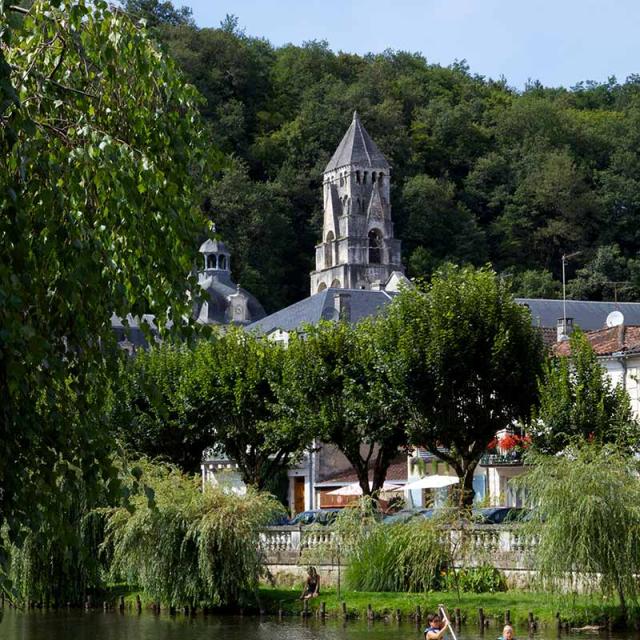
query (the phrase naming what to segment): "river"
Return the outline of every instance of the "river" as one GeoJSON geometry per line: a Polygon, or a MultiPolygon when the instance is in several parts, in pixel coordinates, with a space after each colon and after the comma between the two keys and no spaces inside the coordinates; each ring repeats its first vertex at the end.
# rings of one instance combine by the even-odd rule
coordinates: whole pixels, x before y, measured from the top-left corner
{"type": "MultiPolygon", "coordinates": [[[[322,622],[314,619],[306,622],[295,619],[278,620],[269,618],[200,615],[193,617],[162,615],[158,616],[148,613],[133,615],[129,613],[68,611],[23,613],[6,608],[0,615],[0,640],[246,640],[422,640],[421,634],[414,624],[408,622],[403,624],[379,622],[371,623],[356,621],[345,622],[333,620],[322,622]]],[[[497,634],[495,629],[487,630],[484,635],[479,635],[476,628],[463,628],[458,634],[458,640],[495,640],[497,634]]],[[[594,634],[572,635],[573,639],[595,640],[601,638],[616,640],[640,640],[637,634],[630,633],[611,636],[594,634]]],[[[552,632],[535,634],[535,640],[557,640],[556,634],[552,632]]],[[[526,638],[526,634],[519,635],[526,638]]]]}

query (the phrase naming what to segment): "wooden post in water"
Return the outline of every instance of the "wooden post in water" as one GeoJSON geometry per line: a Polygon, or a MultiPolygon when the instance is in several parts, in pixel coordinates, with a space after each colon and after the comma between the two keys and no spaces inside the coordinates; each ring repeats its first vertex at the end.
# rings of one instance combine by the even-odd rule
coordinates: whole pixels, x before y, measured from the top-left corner
{"type": "Polygon", "coordinates": [[[303,605],[303,607],[302,616],[306,618],[307,617],[309,616],[309,605],[308,600],[304,600],[303,605]]]}
{"type": "Polygon", "coordinates": [[[348,617],[347,606],[345,601],[344,600],[341,604],[342,611],[342,615],[345,620],[348,617]]]}
{"type": "Polygon", "coordinates": [[[460,629],[461,625],[461,612],[459,607],[456,607],[454,611],[454,619],[455,625],[457,629],[460,629]]]}
{"type": "Polygon", "coordinates": [[[374,615],[371,604],[368,604],[367,607],[367,619],[371,621],[372,620],[374,619],[374,615]]]}
{"type": "Polygon", "coordinates": [[[417,624],[419,624],[421,621],[422,616],[421,615],[421,609],[420,605],[417,605],[416,608],[415,619],[417,624]]]}
{"type": "Polygon", "coordinates": [[[124,596],[121,595],[119,599],[119,610],[121,613],[124,612],[125,607],[125,603],[124,596]]]}
{"type": "Polygon", "coordinates": [[[533,633],[535,625],[533,612],[529,612],[528,615],[528,627],[529,633],[533,633]]]}
{"type": "Polygon", "coordinates": [[[138,613],[141,613],[142,609],[141,599],[139,594],[137,594],[136,597],[136,609],[138,613]]]}
{"type": "Polygon", "coordinates": [[[278,610],[278,619],[281,620],[282,620],[283,616],[283,610],[281,606],[278,610]]]}
{"type": "Polygon", "coordinates": [[[396,619],[399,623],[401,620],[401,611],[398,607],[396,610],[396,619]]]}
{"type": "Polygon", "coordinates": [[[320,618],[324,620],[326,615],[326,604],[324,601],[320,603],[320,618]]]}
{"type": "Polygon", "coordinates": [[[504,621],[505,625],[511,625],[511,620],[510,611],[508,608],[505,612],[504,621]]]}
{"type": "Polygon", "coordinates": [[[560,612],[556,612],[555,616],[556,620],[556,624],[557,634],[560,635],[562,630],[562,624],[560,614],[560,612]]]}
{"type": "Polygon", "coordinates": [[[484,630],[485,622],[485,618],[483,608],[479,608],[478,611],[478,617],[479,625],[480,629],[484,630]]]}

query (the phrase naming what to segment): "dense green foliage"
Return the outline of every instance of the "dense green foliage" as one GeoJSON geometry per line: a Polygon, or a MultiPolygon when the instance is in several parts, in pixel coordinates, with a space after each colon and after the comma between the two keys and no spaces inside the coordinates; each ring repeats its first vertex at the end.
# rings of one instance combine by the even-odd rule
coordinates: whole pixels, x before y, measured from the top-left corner
{"type": "Polygon", "coordinates": [[[310,432],[297,421],[289,401],[291,390],[283,381],[286,352],[279,344],[231,328],[225,333],[190,345],[165,343],[155,347],[126,363],[121,372],[110,423],[133,454],[164,458],[191,472],[199,470],[203,449],[210,447],[236,461],[245,482],[259,488],[271,488],[279,473],[287,468],[310,442],[310,432]]]}
{"type": "Polygon", "coordinates": [[[449,267],[435,274],[429,284],[402,292],[391,304],[388,312],[386,334],[395,347],[389,352],[391,377],[397,397],[405,397],[411,412],[408,437],[411,443],[425,447],[452,467],[460,479],[460,501],[470,505],[473,498],[473,474],[490,441],[498,431],[517,420],[526,421],[537,398],[536,381],[543,364],[541,337],[532,325],[528,310],[514,301],[508,284],[488,269],[449,267]]]}
{"type": "MultiPolygon", "coordinates": [[[[110,322],[111,315],[154,313],[163,334],[169,321],[180,328],[191,307],[188,292],[194,282],[188,278],[198,237],[205,228],[195,193],[204,186],[203,128],[197,107],[198,96],[145,32],[138,29],[124,13],[111,11],[105,2],[56,1],[37,0],[27,9],[0,3],[0,325],[0,518],[10,539],[16,541],[29,530],[48,536],[67,497],[60,494],[72,479],[84,479],[88,494],[113,490],[117,476],[109,461],[113,446],[100,414],[111,375],[109,352],[115,341],[110,322]]],[[[0,578],[7,558],[0,550],[0,578]]]]}
{"type": "Polygon", "coordinates": [[[294,414],[320,441],[329,442],[339,448],[355,470],[364,495],[376,494],[383,485],[389,465],[398,454],[398,450],[408,444],[405,424],[409,416],[405,399],[390,386],[389,365],[395,346],[390,339],[386,321],[361,321],[356,327],[346,322],[322,323],[316,327],[307,327],[304,336],[292,336],[287,350],[284,386],[289,391],[288,399],[294,414]]]}
{"type": "Polygon", "coordinates": [[[571,335],[569,344],[570,355],[550,359],[546,364],[539,387],[539,407],[536,411],[530,432],[536,449],[546,453],[557,453],[573,443],[578,444],[590,441],[600,444],[613,443],[633,451],[637,450],[640,442],[640,426],[632,411],[629,396],[621,385],[614,386],[584,334],[577,330],[571,335]]]}
{"type": "Polygon", "coordinates": [[[132,493],[131,505],[106,510],[106,535],[102,550],[110,558],[110,571],[112,580],[125,579],[129,584],[141,586],[149,598],[175,606],[193,606],[237,603],[242,596],[255,590],[262,571],[261,547],[259,541],[260,528],[283,510],[274,498],[250,490],[243,497],[208,486],[203,491],[198,478],[185,475],[171,467],[142,463],[139,490],[132,493]]]}
{"type": "Polygon", "coordinates": [[[533,459],[530,471],[518,481],[528,490],[531,502],[535,507],[532,520],[525,525],[525,530],[534,540],[532,563],[543,579],[545,587],[560,591],[586,589],[607,595],[617,595],[624,611],[631,605],[637,605],[637,573],[640,566],[640,485],[637,461],[632,457],[613,448],[598,444],[584,445],[578,448],[572,448],[560,456],[539,456],[533,459]]]}
{"type": "MultiPolygon", "coordinates": [[[[277,47],[240,29],[238,18],[228,17],[218,29],[176,23],[173,15],[162,24],[162,12],[148,12],[158,37],[205,99],[201,113],[214,124],[213,143],[248,166],[248,175],[240,181],[235,161],[211,191],[211,213],[235,254],[235,274],[272,310],[306,296],[314,246],[320,236],[321,174],[357,108],[366,127],[393,166],[392,199],[396,232],[403,241],[403,254],[411,275],[427,275],[445,259],[481,264],[490,260],[499,272],[512,272],[517,293],[535,296],[557,294],[561,254],[581,250],[581,254],[569,263],[570,294],[595,299],[611,297],[616,286],[621,299],[640,299],[637,219],[640,209],[637,149],[640,126],[640,79],[633,75],[622,84],[613,79],[601,84],[582,82],[570,89],[544,87],[533,81],[520,93],[503,82],[472,75],[463,61],[445,68],[429,63],[423,55],[398,50],[362,55],[331,51],[323,40],[277,47]],[[279,211],[255,209],[265,192],[278,194],[279,211]],[[283,221],[288,233],[275,235],[274,215],[278,228],[283,221]]],[[[139,16],[143,1],[124,2],[139,16]]]]}

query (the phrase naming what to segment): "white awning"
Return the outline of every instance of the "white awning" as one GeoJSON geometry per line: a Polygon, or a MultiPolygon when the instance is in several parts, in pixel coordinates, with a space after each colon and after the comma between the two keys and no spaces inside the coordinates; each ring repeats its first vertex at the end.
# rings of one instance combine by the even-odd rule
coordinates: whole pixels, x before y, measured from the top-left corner
{"type": "Polygon", "coordinates": [[[453,485],[459,483],[459,478],[456,476],[434,475],[429,475],[398,488],[397,491],[403,490],[422,489],[430,489],[441,488],[453,485]]]}
{"type": "MultiPolygon", "coordinates": [[[[347,496],[358,496],[363,494],[362,489],[357,481],[326,493],[326,495],[347,496]]],[[[384,482],[381,492],[386,492],[398,490],[398,485],[388,482],[384,482]]],[[[371,488],[371,481],[369,485],[371,488]]]]}

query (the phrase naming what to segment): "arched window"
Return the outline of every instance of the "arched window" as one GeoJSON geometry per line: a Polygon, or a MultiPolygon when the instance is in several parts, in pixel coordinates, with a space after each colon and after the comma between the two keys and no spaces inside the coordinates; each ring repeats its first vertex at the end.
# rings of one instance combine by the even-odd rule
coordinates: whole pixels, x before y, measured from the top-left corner
{"type": "Polygon", "coordinates": [[[372,172],[372,176],[371,180],[373,185],[375,185],[376,179],[376,171],[372,172]]]}
{"type": "Polygon", "coordinates": [[[360,184],[361,180],[361,175],[359,170],[356,170],[356,183],[359,184],[360,184]]]}
{"type": "Polygon", "coordinates": [[[376,264],[381,264],[382,246],[382,235],[379,229],[373,229],[368,233],[369,255],[369,263],[376,264]]]}
{"type": "Polygon", "coordinates": [[[217,267],[217,256],[214,254],[208,254],[206,258],[206,268],[209,269],[216,269],[217,267]]]}
{"type": "Polygon", "coordinates": [[[363,176],[363,184],[366,184],[367,182],[367,171],[364,171],[363,176]]]}
{"type": "Polygon", "coordinates": [[[324,250],[324,254],[325,268],[331,267],[333,264],[333,245],[335,238],[334,234],[331,230],[327,233],[324,250]]]}
{"type": "Polygon", "coordinates": [[[222,270],[226,270],[227,268],[227,260],[226,256],[222,255],[219,256],[218,264],[218,268],[222,270]]]}
{"type": "Polygon", "coordinates": [[[327,288],[326,284],[323,282],[319,284],[317,291],[319,293],[323,291],[327,288]]]}
{"type": "Polygon", "coordinates": [[[341,288],[341,285],[340,280],[336,279],[334,279],[331,284],[331,288],[341,288]]]}
{"type": "Polygon", "coordinates": [[[378,176],[378,181],[381,186],[382,186],[383,182],[383,179],[384,175],[381,171],[378,176]]]}

